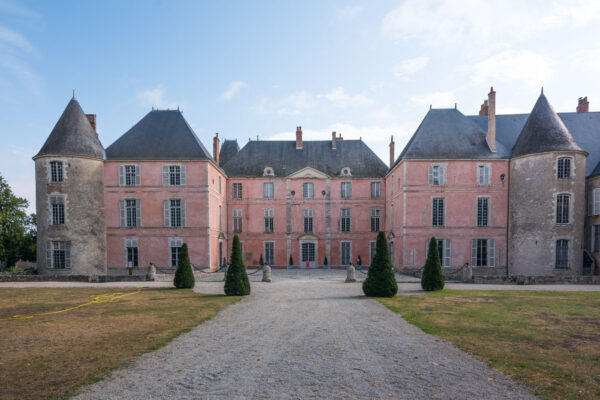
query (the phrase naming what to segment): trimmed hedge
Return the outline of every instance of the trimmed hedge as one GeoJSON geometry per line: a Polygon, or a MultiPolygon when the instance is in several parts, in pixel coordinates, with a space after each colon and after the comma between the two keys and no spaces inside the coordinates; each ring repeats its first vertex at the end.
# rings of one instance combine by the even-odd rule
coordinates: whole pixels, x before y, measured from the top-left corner
{"type": "Polygon", "coordinates": [[[230,259],[230,265],[227,272],[224,288],[224,291],[227,296],[240,296],[249,295],[251,291],[249,279],[242,259],[239,239],[237,235],[234,235],[233,242],[232,251],[230,259]]]}
{"type": "Polygon", "coordinates": [[[184,242],[180,250],[178,266],[176,270],[173,283],[175,287],[179,289],[186,288],[193,288],[195,285],[195,280],[189,257],[187,244],[184,242]]]}
{"type": "Polygon", "coordinates": [[[378,234],[376,244],[376,251],[368,271],[367,277],[363,283],[362,287],[365,295],[371,297],[393,297],[397,292],[398,288],[394,271],[389,255],[387,241],[384,232],[380,231],[378,234]]]}

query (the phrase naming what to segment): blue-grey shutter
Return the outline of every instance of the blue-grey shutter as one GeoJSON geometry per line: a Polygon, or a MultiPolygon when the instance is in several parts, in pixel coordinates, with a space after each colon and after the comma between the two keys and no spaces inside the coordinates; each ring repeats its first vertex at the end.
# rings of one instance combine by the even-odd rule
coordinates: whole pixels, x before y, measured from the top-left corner
{"type": "Polygon", "coordinates": [[[49,240],[47,240],[46,243],[46,268],[52,268],[52,242],[49,240]]]}
{"type": "Polygon", "coordinates": [[[430,165],[428,168],[428,185],[433,185],[433,166],[430,165]]]}
{"type": "Polygon", "coordinates": [[[472,240],[471,259],[471,266],[475,267],[476,265],[477,267],[477,240],[475,239],[472,240]]]}
{"type": "Polygon", "coordinates": [[[136,165],[135,168],[135,185],[140,187],[141,183],[140,166],[138,165],[136,165]]]}
{"type": "Polygon", "coordinates": [[[127,223],[126,222],[126,213],[125,200],[119,200],[119,204],[120,220],[120,226],[122,227],[126,227],[127,223]]]}
{"type": "Polygon", "coordinates": [[[183,199],[181,199],[181,227],[185,227],[186,225],[186,201],[183,199]]]}
{"type": "Polygon", "coordinates": [[[448,267],[452,266],[451,265],[451,242],[449,239],[445,239],[444,242],[444,249],[443,266],[448,267]]]}
{"type": "Polygon", "coordinates": [[[170,181],[169,180],[169,166],[162,166],[162,185],[165,186],[169,186],[170,181]]]}
{"type": "Polygon", "coordinates": [[[119,168],[119,186],[124,186],[125,184],[125,167],[124,165],[120,165],[119,168]]]}
{"type": "Polygon", "coordinates": [[[439,182],[441,186],[445,185],[446,183],[446,166],[444,165],[440,165],[439,168],[439,182]]]}
{"type": "Polygon", "coordinates": [[[129,247],[130,241],[129,239],[125,239],[124,242],[124,250],[125,264],[124,262],[125,267],[128,267],[128,250],[127,248],[129,247]]]}
{"type": "Polygon", "coordinates": [[[65,250],[65,268],[71,268],[71,242],[65,242],[64,246],[65,250]]]}
{"type": "Polygon", "coordinates": [[[186,167],[187,166],[183,165],[181,167],[181,172],[180,179],[181,185],[185,186],[187,181],[186,167]]]}
{"type": "Polygon", "coordinates": [[[429,250],[430,240],[431,239],[426,239],[426,247],[425,260],[427,259],[429,250]]]}
{"type": "Polygon", "coordinates": [[[488,266],[493,267],[495,266],[495,239],[488,239],[488,253],[489,257],[488,266]]]}
{"type": "Polygon", "coordinates": [[[164,226],[166,227],[170,227],[170,202],[169,200],[165,200],[164,203],[164,226]]]}
{"type": "Polygon", "coordinates": [[[141,228],[142,224],[141,203],[141,202],[140,198],[139,200],[138,198],[136,201],[136,226],[141,228]]]}

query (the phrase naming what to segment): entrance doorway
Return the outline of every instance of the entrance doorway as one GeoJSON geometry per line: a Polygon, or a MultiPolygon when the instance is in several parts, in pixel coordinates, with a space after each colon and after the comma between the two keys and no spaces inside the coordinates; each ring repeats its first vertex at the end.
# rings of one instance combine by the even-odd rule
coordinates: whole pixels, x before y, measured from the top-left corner
{"type": "Polygon", "coordinates": [[[316,259],[316,242],[311,241],[309,242],[301,242],[300,255],[301,253],[301,268],[317,268],[316,259]]]}

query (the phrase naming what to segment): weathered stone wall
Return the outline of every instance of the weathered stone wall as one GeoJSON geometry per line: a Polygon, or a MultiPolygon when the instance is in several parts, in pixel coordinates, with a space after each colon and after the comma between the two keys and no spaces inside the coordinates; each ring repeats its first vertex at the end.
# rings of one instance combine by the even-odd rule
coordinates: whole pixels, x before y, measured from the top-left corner
{"type": "Polygon", "coordinates": [[[36,185],[36,205],[38,234],[37,255],[38,272],[43,275],[106,275],[105,219],[104,204],[103,161],[92,159],[69,156],[46,156],[35,159],[36,185]],[[46,252],[46,240],[71,241],[71,269],[47,269],[46,252]],[[60,194],[65,196],[65,225],[51,225],[51,208],[49,198],[50,194],[60,194]],[[63,162],[64,172],[64,182],[50,182],[49,162],[54,160],[63,162]]]}
{"type": "Polygon", "coordinates": [[[579,152],[553,152],[520,157],[510,160],[509,222],[509,250],[508,269],[509,275],[543,276],[582,275],[583,237],[586,199],[585,198],[585,176],[586,154],[579,152]],[[570,223],[562,225],[556,224],[556,196],[562,193],[571,194],[570,211],[570,223]],[[556,243],[558,239],[569,239],[569,269],[555,269],[556,243]],[[558,157],[573,157],[571,179],[557,179],[557,161],[558,157]]]}

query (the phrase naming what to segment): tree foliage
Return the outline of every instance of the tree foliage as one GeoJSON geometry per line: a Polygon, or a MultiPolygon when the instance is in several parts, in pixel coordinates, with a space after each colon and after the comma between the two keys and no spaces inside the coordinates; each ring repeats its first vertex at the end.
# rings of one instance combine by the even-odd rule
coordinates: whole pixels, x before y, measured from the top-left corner
{"type": "Polygon", "coordinates": [[[393,297],[397,292],[398,288],[395,275],[388,251],[388,247],[384,232],[380,231],[378,234],[376,244],[376,251],[371,264],[369,268],[367,277],[363,283],[363,291],[366,296],[373,297],[393,297]]]}
{"type": "Polygon", "coordinates": [[[188,248],[187,243],[183,243],[180,252],[178,261],[178,266],[175,273],[174,280],[174,286],[179,289],[187,289],[195,287],[195,280],[192,268],[189,257],[188,248]]]}
{"type": "Polygon", "coordinates": [[[251,291],[250,284],[248,277],[242,258],[239,238],[236,234],[233,239],[233,242],[229,269],[228,267],[224,288],[225,294],[228,296],[240,296],[249,295],[251,291]]]}
{"type": "Polygon", "coordinates": [[[422,272],[421,283],[423,290],[430,291],[440,290],[444,288],[444,281],[438,247],[437,241],[435,237],[431,237],[429,244],[429,247],[426,262],[422,272]]]}

